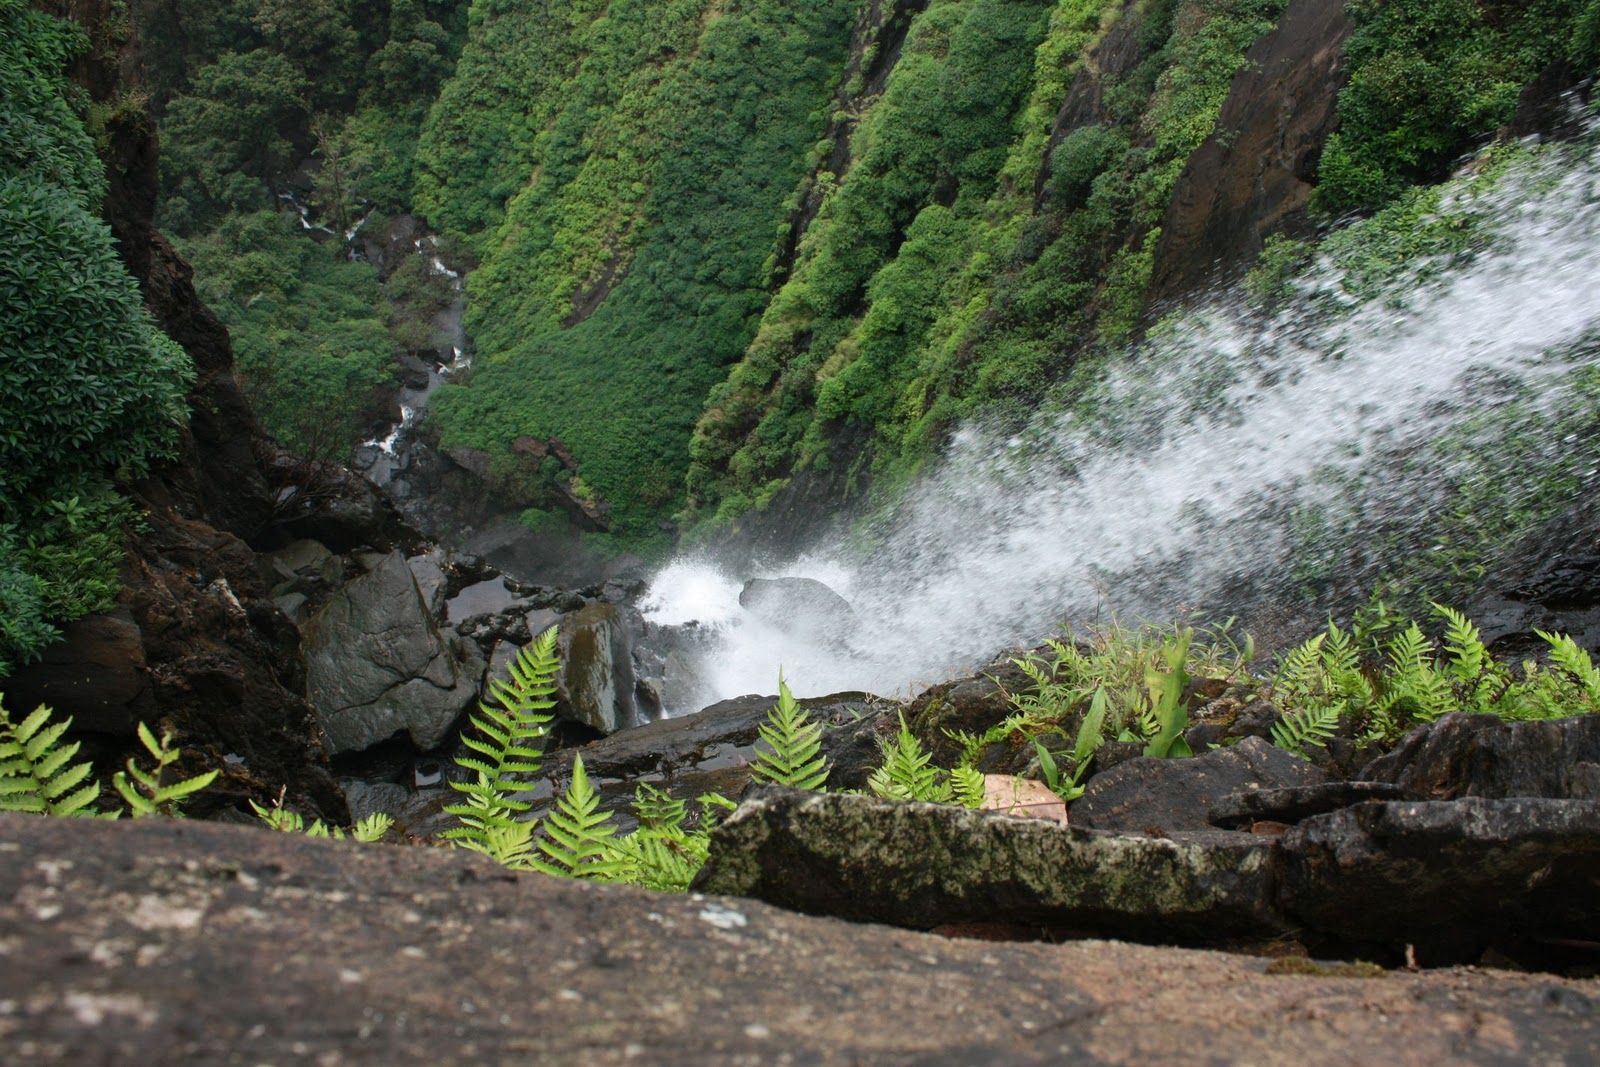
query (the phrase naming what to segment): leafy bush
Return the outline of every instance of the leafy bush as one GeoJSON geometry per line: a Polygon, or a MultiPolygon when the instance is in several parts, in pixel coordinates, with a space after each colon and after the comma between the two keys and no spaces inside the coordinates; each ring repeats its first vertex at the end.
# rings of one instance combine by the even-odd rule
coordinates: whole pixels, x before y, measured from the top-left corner
{"type": "Polygon", "coordinates": [[[0,125],[7,131],[0,158],[0,335],[0,678],[37,655],[63,622],[104,607],[114,593],[123,511],[111,498],[107,479],[116,474],[136,475],[171,450],[186,414],[185,394],[194,373],[185,354],[150,322],[136,284],[122,267],[109,229],[96,215],[106,184],[90,138],[68,106],[61,69],[83,40],[77,31],[14,0],[0,2],[0,125]]]}

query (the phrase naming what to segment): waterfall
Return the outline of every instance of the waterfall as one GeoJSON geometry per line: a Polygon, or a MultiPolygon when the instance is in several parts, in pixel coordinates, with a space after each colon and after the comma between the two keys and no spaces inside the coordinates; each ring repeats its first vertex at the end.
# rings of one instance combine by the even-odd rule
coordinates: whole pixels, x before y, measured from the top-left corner
{"type": "Polygon", "coordinates": [[[1444,560],[1464,542],[1454,515],[1466,506],[1508,511],[1555,483],[1571,498],[1600,487],[1600,163],[1585,143],[1521,151],[1511,163],[1454,180],[1403,226],[1379,216],[1333,234],[1287,287],[1288,299],[1271,315],[1253,306],[1243,286],[1164,319],[1145,342],[1112,362],[1088,394],[1041,406],[1023,426],[977,421],[956,432],[941,460],[912,487],[870,549],[821,544],[803,557],[735,575],[707,556],[676,559],[654,578],[646,615],[664,626],[696,620],[702,649],[692,707],[737,693],[773,691],[780,665],[797,693],[860,688],[896,696],[980,665],[999,649],[1036,643],[1066,621],[1170,619],[1189,608],[1227,614],[1245,603],[1278,600],[1317,610],[1377,579],[1397,560],[1444,560]],[[819,578],[851,601],[863,623],[846,641],[809,641],[751,616],[737,605],[743,579],[779,574],[819,578]],[[1415,256],[1403,238],[1424,236],[1415,256]]]}

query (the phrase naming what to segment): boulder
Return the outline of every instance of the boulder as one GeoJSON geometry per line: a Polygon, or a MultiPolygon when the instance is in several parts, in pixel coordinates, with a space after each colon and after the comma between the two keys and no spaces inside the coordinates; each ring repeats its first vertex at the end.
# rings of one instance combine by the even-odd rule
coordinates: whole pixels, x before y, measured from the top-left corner
{"type": "Polygon", "coordinates": [[[404,730],[419,749],[431,749],[444,739],[459,714],[474,702],[485,662],[475,646],[451,633],[441,633],[430,614],[404,554],[397,549],[372,570],[344,587],[305,627],[307,692],[334,753],[365,749],[404,730]]]}
{"type": "Polygon", "coordinates": [[[1153,827],[1164,831],[1209,829],[1208,814],[1212,806],[1234,793],[1319,784],[1326,776],[1309,763],[1256,737],[1248,737],[1233,745],[1206,752],[1192,758],[1161,759],[1142,756],[1124,762],[1090,780],[1083,796],[1071,806],[1071,819],[1076,827],[1141,832],[1153,827]]]}
{"type": "Polygon", "coordinates": [[[558,640],[561,668],[557,713],[605,734],[640,724],[634,697],[634,685],[629,638],[616,605],[596,602],[562,616],[558,640]]]}
{"type": "Polygon", "coordinates": [[[860,622],[848,601],[822,582],[803,577],[783,577],[774,579],[752,579],[746,582],[739,596],[740,605],[757,618],[788,633],[827,640],[842,640],[852,634],[860,622]]]}
{"type": "Polygon", "coordinates": [[[1418,798],[1441,800],[1470,796],[1497,798],[1534,797],[1600,800],[1600,716],[1580,716],[1555,720],[1505,723],[1493,715],[1453,713],[1408,734],[1394,750],[1372,761],[1362,773],[1361,780],[1394,784],[1418,798]]]}
{"type": "Polygon", "coordinates": [[[1020,818],[962,808],[760,786],[748,791],[738,809],[713,831],[710,857],[694,884],[697,891],[749,896],[807,913],[924,929],[955,923],[999,923],[1092,932],[1096,935],[1202,943],[1237,937],[1272,937],[1286,929],[1273,907],[1275,873],[1270,840],[1252,835],[1214,831],[1171,838],[1095,833],[1032,818],[1020,818]]]}
{"type": "Polygon", "coordinates": [[[1451,801],[1372,802],[1306,820],[1280,838],[1284,864],[1281,900],[1285,911],[1307,928],[1343,945],[1376,946],[1396,957],[1413,945],[1418,960],[1426,965],[1471,962],[1489,948],[1532,962],[1553,943],[1600,944],[1600,902],[1593,888],[1600,883],[1600,802],[1526,798],[1488,799],[1474,797],[1451,801]]]}

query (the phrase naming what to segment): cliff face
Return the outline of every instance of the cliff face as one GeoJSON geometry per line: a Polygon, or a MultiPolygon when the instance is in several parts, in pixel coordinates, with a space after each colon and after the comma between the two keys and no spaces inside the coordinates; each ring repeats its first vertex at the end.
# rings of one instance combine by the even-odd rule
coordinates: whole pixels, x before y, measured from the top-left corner
{"type": "Polygon", "coordinates": [[[265,441],[235,381],[228,332],[194,292],[191,270],[154,226],[158,145],[153,126],[141,110],[121,105],[138,97],[140,44],[123,5],[109,0],[38,0],[38,8],[83,25],[92,43],[69,73],[95,103],[104,128],[97,130],[110,188],[103,208],[128,270],[138,281],[153,319],[187,352],[199,373],[189,398],[190,418],[177,458],[132,488],[146,523],[129,536],[117,611],[72,623],[44,660],[6,679],[7,702],[15,709],[46,703],[74,717],[77,728],[126,737],[136,721],[171,724],[189,756],[225,769],[218,788],[198,800],[196,814],[250,796],[274,795],[286,784],[290,801],[333,818],[345,815],[344,799],[331,778],[305,692],[297,631],[267,599],[255,551],[284,536],[275,526],[275,452],[265,441]]]}

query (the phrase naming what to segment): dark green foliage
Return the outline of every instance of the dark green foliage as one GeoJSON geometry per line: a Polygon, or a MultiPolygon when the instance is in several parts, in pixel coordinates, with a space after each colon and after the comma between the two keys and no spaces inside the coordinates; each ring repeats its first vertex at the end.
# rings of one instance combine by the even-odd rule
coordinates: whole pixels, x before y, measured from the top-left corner
{"type": "Polygon", "coordinates": [[[164,189],[161,223],[179,233],[193,233],[215,223],[226,212],[256,209],[267,204],[267,192],[261,180],[288,165],[295,158],[289,136],[307,121],[306,102],[308,84],[303,73],[281,54],[262,48],[242,54],[227,53],[198,73],[192,91],[170,102],[162,119],[163,149],[161,160],[164,189]]]}
{"type": "Polygon", "coordinates": [[[1522,88],[1552,62],[1570,56],[1583,62],[1584,26],[1594,23],[1593,4],[1577,19],[1575,0],[1359,0],[1346,6],[1359,24],[1345,51],[1351,79],[1339,99],[1339,129],[1329,141],[1321,159],[1314,205],[1327,214],[1374,210],[1400,194],[1408,185],[1440,181],[1460,156],[1512,118],[1522,88]]]}
{"type": "Polygon", "coordinates": [[[954,803],[973,808],[981,807],[984,799],[984,776],[971,767],[961,766],[951,771],[944,771],[931,765],[931,756],[911,732],[902,715],[895,741],[879,740],[885,761],[870,776],[867,786],[873,795],[884,798],[931,803],[954,803]]]}
{"type": "MultiPolygon", "coordinates": [[[[230,327],[241,380],[264,426],[292,451],[310,459],[340,459],[366,427],[374,408],[374,391],[392,383],[398,335],[406,341],[426,342],[411,316],[393,312],[394,332],[386,319],[384,294],[373,268],[349,261],[336,246],[305,239],[294,216],[267,211],[228,217],[208,234],[178,244],[197,269],[202,296],[230,327]]],[[[406,295],[420,299],[421,287],[406,295]]]]}
{"type": "Polygon", "coordinates": [[[708,11],[702,2],[662,4],[631,1],[611,4],[606,20],[588,25],[585,5],[535,5],[523,12],[482,4],[473,44],[434,112],[418,158],[430,171],[419,180],[419,205],[435,224],[470,234],[484,261],[469,281],[469,322],[482,362],[469,389],[442,389],[433,407],[447,445],[472,445],[505,455],[516,436],[560,437],[573,449],[585,483],[610,503],[616,530],[647,533],[681,498],[686,442],[710,387],[746,345],[765,302],[764,266],[819,125],[819,113],[848,32],[850,5],[842,0],[802,5],[746,0],[708,11]],[[507,225],[485,241],[504,203],[507,225]],[[587,50],[576,64],[559,60],[581,44],[587,50]],[[529,182],[525,151],[531,151],[537,181],[529,182]]]}
{"type": "Polygon", "coordinates": [[[186,414],[185,391],[193,371],[184,353],[157,330],[144,310],[137,286],[119,261],[109,229],[97,215],[106,184],[90,138],[68,106],[61,68],[83,39],[75,30],[14,0],[0,2],[0,127],[6,131],[0,150],[0,301],[0,678],[33,657],[56,634],[55,625],[107,606],[114,595],[126,509],[110,492],[108,479],[117,474],[137,475],[171,448],[186,414]]]}

